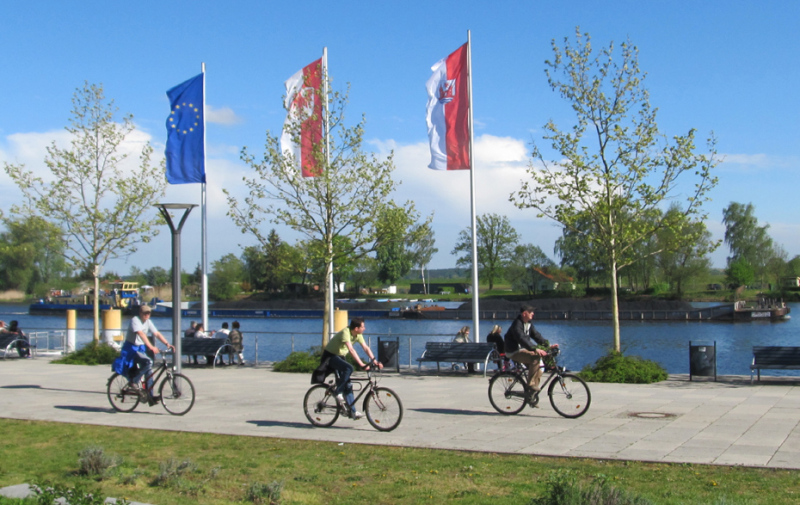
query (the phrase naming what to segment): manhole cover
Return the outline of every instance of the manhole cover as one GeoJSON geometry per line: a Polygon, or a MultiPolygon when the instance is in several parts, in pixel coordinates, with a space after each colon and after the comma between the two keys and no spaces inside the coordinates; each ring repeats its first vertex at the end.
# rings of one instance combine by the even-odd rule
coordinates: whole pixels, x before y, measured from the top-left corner
{"type": "Polygon", "coordinates": [[[675,417],[675,414],[660,412],[634,412],[627,414],[631,417],[647,419],[663,419],[675,417]]]}

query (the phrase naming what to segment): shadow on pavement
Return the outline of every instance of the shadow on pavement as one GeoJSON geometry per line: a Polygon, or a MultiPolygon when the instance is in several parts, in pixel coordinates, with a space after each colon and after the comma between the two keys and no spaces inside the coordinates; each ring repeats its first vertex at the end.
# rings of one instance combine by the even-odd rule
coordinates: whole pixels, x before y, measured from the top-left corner
{"type": "Polygon", "coordinates": [[[110,408],[104,408],[92,407],[73,405],[55,405],[54,408],[59,409],[75,411],[80,412],[88,412],[111,413],[116,412],[110,408]]]}
{"type": "Polygon", "coordinates": [[[456,409],[427,408],[426,408],[419,409],[408,409],[413,411],[436,414],[458,415],[481,416],[492,416],[497,415],[493,412],[479,411],[456,409]]]}
{"type": "Polygon", "coordinates": [[[255,425],[259,427],[274,427],[276,426],[294,428],[301,428],[312,429],[316,427],[307,423],[286,422],[274,421],[262,420],[264,421],[251,420],[246,422],[255,425]]]}
{"type": "Polygon", "coordinates": [[[94,391],[80,390],[57,388],[45,388],[38,385],[6,385],[4,386],[0,386],[0,388],[7,389],[35,389],[51,391],[72,392],[78,393],[97,394],[105,395],[107,393],[104,391],[94,391]]]}

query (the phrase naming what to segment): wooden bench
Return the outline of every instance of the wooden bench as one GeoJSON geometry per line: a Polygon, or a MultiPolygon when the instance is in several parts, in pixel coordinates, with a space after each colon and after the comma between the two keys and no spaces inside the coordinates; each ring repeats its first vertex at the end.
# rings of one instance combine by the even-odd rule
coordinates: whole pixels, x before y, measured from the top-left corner
{"type": "Polygon", "coordinates": [[[437,366],[437,375],[440,371],[440,362],[461,363],[476,363],[484,365],[484,377],[486,374],[486,369],[489,362],[498,360],[499,356],[493,343],[488,343],[484,342],[476,343],[436,342],[427,342],[423,353],[421,357],[417,359],[420,371],[423,362],[436,362],[437,366]]]}
{"type": "Polygon", "coordinates": [[[4,353],[4,359],[8,359],[8,355],[12,350],[16,351],[18,343],[23,342],[28,344],[32,357],[35,351],[35,346],[29,343],[26,339],[20,338],[20,336],[16,334],[0,333],[0,349],[2,349],[4,353]]]}
{"type": "Polygon", "coordinates": [[[753,370],[757,371],[759,382],[761,369],[778,369],[782,370],[795,369],[800,369],[800,347],[776,346],[753,346],[753,359],[750,367],[751,371],[751,385],[753,381],[753,370]]]}
{"type": "Polygon", "coordinates": [[[217,358],[221,355],[233,353],[235,349],[230,344],[227,338],[181,338],[181,354],[191,356],[214,356],[212,367],[216,367],[217,358]]]}

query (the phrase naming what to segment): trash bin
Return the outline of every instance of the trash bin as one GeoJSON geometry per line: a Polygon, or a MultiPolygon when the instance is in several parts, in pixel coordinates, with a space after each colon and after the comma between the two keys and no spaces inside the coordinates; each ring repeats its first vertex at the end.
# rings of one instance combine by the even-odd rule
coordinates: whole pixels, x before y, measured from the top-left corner
{"type": "Polygon", "coordinates": [[[383,339],[379,337],[378,340],[378,361],[382,363],[385,368],[392,368],[399,372],[399,338],[383,339]]]}
{"type": "Polygon", "coordinates": [[[714,377],[714,381],[717,381],[716,353],[716,342],[711,345],[693,345],[690,341],[690,382],[694,376],[705,377],[714,377]]]}

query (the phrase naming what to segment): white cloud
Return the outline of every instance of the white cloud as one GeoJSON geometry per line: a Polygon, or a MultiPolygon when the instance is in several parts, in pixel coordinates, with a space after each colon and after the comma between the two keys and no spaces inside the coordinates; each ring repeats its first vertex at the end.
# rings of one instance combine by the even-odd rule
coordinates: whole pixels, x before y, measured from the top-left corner
{"type": "MultiPolygon", "coordinates": [[[[395,198],[400,203],[411,200],[423,216],[434,214],[433,226],[436,234],[436,246],[439,250],[432,263],[432,267],[453,267],[456,258],[449,253],[455,246],[459,232],[470,226],[470,171],[437,171],[426,168],[430,161],[429,145],[425,142],[407,145],[398,145],[392,140],[372,142],[378,153],[385,155],[394,149],[396,169],[395,178],[402,181],[395,198]]],[[[507,216],[521,237],[523,243],[532,243],[539,246],[551,256],[554,242],[561,231],[549,221],[535,217],[535,211],[517,209],[509,200],[509,195],[520,186],[520,181],[527,178],[528,151],[523,140],[514,138],[483,135],[476,138],[474,147],[476,210],[477,215],[493,213],[507,216]]]]}
{"type": "Polygon", "coordinates": [[[243,121],[231,108],[227,107],[215,108],[207,104],[205,105],[206,114],[206,122],[228,126],[240,123],[243,121]]]}
{"type": "Polygon", "coordinates": [[[723,154],[719,156],[722,160],[719,168],[734,170],[742,170],[746,171],[753,170],[795,168],[800,164],[800,159],[795,156],[778,156],[760,153],[758,154],[737,154],[723,154]]]}

